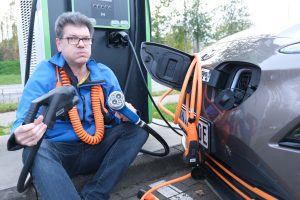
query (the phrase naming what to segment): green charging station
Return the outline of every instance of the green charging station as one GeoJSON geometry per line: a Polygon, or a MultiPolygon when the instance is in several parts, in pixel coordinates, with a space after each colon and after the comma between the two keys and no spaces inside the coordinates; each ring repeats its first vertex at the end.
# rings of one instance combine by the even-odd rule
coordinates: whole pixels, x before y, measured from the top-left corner
{"type": "MultiPolygon", "coordinates": [[[[60,14],[67,11],[80,12],[84,14],[90,18],[95,28],[94,37],[94,42],[92,45],[92,58],[110,67],[116,75],[124,92],[126,100],[134,105],[142,114],[141,118],[146,122],[151,121],[151,104],[149,103],[146,89],[143,85],[143,81],[135,58],[131,48],[128,44],[120,42],[109,41],[109,36],[112,32],[121,31],[125,31],[129,36],[138,55],[140,55],[140,49],[142,41],[150,41],[150,9],[148,0],[38,0],[32,46],[32,55],[30,71],[32,72],[37,64],[44,59],[48,59],[56,52],[54,27],[55,21],[60,14]]],[[[21,18],[18,26],[21,67],[21,72],[24,80],[24,74],[26,58],[25,57],[27,44],[28,30],[28,25],[30,16],[32,0],[20,0],[20,4],[21,18]]],[[[143,75],[147,78],[147,72],[143,67],[143,75]]],[[[148,88],[152,88],[148,79],[148,88]]]]}
{"type": "Polygon", "coordinates": [[[85,0],[72,0],[72,11],[77,11],[89,16],[95,28],[104,28],[119,29],[123,29],[128,30],[130,27],[130,0],[104,0],[106,1],[93,0],[89,1],[92,3],[87,4],[85,0]]]}

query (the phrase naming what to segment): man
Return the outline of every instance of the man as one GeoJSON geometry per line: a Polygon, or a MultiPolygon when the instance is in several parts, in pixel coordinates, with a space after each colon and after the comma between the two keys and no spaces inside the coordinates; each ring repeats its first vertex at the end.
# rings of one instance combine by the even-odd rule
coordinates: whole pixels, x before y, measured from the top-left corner
{"type": "MultiPolygon", "coordinates": [[[[17,118],[12,128],[12,136],[8,145],[12,147],[21,146],[34,146],[45,133],[45,138],[42,143],[33,163],[31,174],[33,178],[33,182],[42,199],[60,200],[93,199],[109,199],[109,195],[113,188],[132,162],[147,139],[148,135],[144,130],[130,123],[118,123],[116,116],[122,120],[126,120],[121,114],[115,113],[107,107],[107,97],[112,91],[121,90],[118,82],[114,74],[109,68],[90,59],[93,30],[93,26],[87,17],[79,13],[72,13],[68,12],[59,16],[55,24],[57,53],[48,61],[41,62],[29,79],[24,89],[17,113],[17,118]],[[82,129],[78,131],[70,115],[56,120],[55,124],[53,129],[48,129],[43,122],[43,116],[39,115],[33,124],[22,125],[30,105],[31,101],[53,89],[58,85],[70,84],[75,87],[80,100],[75,113],[81,119],[77,121],[82,129]],[[94,178],[83,187],[82,191],[77,192],[70,178],[75,175],[88,173],[96,172],[94,178]],[[100,133],[95,124],[99,116],[94,116],[94,108],[100,110],[107,122],[104,133],[100,133]],[[93,102],[95,97],[91,94],[93,90],[103,94],[105,100],[95,106],[93,102]],[[96,137],[90,140],[85,138],[96,137]]],[[[26,147],[23,152],[23,161],[29,155],[26,147]]],[[[136,111],[132,106],[132,111],[136,111]]]]}

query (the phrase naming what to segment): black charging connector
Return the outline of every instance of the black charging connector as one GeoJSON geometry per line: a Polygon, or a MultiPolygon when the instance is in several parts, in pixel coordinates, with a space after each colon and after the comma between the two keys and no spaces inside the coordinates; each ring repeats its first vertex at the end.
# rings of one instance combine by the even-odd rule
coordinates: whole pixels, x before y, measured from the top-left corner
{"type": "Polygon", "coordinates": [[[109,31],[105,34],[107,34],[107,46],[110,48],[119,48],[123,47],[124,48],[128,46],[128,37],[127,33],[123,32],[119,32],[113,31],[111,32],[109,31]]]}

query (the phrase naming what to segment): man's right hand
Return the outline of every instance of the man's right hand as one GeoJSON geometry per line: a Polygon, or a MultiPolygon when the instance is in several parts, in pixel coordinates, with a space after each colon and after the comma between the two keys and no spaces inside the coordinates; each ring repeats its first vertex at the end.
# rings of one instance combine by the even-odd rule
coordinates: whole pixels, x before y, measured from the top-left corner
{"type": "Polygon", "coordinates": [[[47,127],[47,125],[43,123],[43,118],[45,118],[41,115],[32,123],[24,125],[19,126],[15,131],[14,133],[15,137],[15,141],[19,144],[23,145],[24,146],[32,146],[36,145],[46,131],[47,127]]]}

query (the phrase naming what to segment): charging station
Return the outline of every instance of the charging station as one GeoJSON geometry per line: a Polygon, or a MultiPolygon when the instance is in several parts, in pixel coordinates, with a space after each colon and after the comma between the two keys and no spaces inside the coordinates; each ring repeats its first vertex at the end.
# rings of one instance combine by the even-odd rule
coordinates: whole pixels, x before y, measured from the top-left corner
{"type": "MultiPolygon", "coordinates": [[[[148,0],[49,0],[38,0],[34,23],[34,27],[30,68],[30,74],[32,73],[36,65],[44,59],[48,59],[57,52],[55,44],[55,36],[54,27],[55,21],[60,14],[67,11],[80,12],[90,18],[95,28],[94,37],[94,41],[92,45],[92,58],[110,67],[118,78],[121,87],[124,92],[126,100],[134,105],[142,114],[141,118],[146,122],[151,121],[151,105],[148,100],[146,88],[143,87],[143,81],[131,48],[126,41],[111,38],[114,32],[121,31],[125,31],[129,36],[138,55],[140,54],[140,48],[142,41],[150,41],[150,9],[148,0]]],[[[20,10],[21,14],[18,23],[19,46],[21,69],[22,81],[24,85],[26,56],[28,36],[28,32],[30,21],[31,9],[33,0],[20,0],[20,10]]],[[[148,77],[145,69],[142,69],[144,77],[148,77]]],[[[152,86],[147,79],[149,88],[152,86]]]]}

